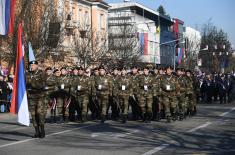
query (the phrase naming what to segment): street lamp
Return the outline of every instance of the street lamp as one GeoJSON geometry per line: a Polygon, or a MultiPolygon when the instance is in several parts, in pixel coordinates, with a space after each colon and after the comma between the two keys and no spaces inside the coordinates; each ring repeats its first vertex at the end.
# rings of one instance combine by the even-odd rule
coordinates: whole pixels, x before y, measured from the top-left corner
{"type": "Polygon", "coordinates": [[[173,60],[174,62],[174,72],[176,68],[175,56],[176,54],[176,46],[180,44],[184,44],[186,42],[184,41],[179,43],[178,43],[174,45],[174,50],[173,48],[174,52],[173,51],[174,55],[173,60]]]}

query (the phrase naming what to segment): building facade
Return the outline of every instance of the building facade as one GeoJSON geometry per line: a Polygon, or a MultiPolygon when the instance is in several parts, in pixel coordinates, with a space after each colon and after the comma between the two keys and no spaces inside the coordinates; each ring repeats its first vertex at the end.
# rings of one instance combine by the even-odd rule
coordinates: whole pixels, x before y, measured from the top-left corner
{"type": "MultiPolygon", "coordinates": [[[[164,30],[168,28],[168,21],[170,27],[173,23],[170,18],[164,17],[166,16],[159,15],[159,13],[148,8],[138,3],[132,2],[125,2],[123,3],[114,3],[108,4],[111,6],[109,10],[109,31],[112,32],[116,32],[123,27],[123,24],[128,24],[132,27],[133,33],[138,42],[139,54],[140,52],[142,62],[158,64],[162,63],[161,57],[165,55],[160,54],[162,53],[160,44],[161,42],[162,41],[173,39],[171,38],[163,40],[160,39],[161,33],[163,30],[163,34],[166,34],[164,30]],[[157,31],[159,24],[161,24],[161,32],[157,31]]],[[[164,60],[163,63],[165,62],[164,60]]]]}

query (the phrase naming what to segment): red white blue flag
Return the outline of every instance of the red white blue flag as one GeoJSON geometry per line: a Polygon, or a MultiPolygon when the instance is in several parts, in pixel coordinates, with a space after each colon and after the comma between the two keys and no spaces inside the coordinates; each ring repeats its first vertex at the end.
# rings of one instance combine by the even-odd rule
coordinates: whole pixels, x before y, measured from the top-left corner
{"type": "Polygon", "coordinates": [[[0,35],[7,35],[13,32],[14,21],[15,7],[16,0],[0,0],[0,35]]]}
{"type": "Polygon", "coordinates": [[[24,125],[29,126],[30,122],[28,106],[27,94],[26,91],[26,81],[25,77],[24,60],[24,56],[25,50],[24,52],[23,35],[22,36],[23,32],[22,24],[19,24],[18,31],[17,50],[16,64],[14,80],[14,85],[13,90],[11,107],[10,111],[13,113],[18,113],[18,121],[19,123],[24,125]]]}

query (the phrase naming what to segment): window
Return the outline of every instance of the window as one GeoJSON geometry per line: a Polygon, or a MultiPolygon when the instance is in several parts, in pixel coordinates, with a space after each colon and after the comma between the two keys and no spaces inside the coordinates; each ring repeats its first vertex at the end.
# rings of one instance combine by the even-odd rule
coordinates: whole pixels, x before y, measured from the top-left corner
{"type": "Polygon", "coordinates": [[[104,28],[104,14],[100,14],[99,16],[98,25],[98,30],[100,30],[104,28]]]}
{"type": "Polygon", "coordinates": [[[88,11],[85,11],[84,20],[85,26],[88,26],[89,24],[89,18],[88,11]]]}
{"type": "Polygon", "coordinates": [[[58,0],[58,15],[61,16],[62,16],[63,12],[63,0],[58,0]]]}

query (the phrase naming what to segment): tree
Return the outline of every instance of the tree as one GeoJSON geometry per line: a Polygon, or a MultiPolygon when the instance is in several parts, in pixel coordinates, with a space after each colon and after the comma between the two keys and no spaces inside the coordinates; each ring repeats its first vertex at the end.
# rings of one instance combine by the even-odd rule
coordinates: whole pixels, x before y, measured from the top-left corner
{"type": "Polygon", "coordinates": [[[98,33],[97,31],[91,29],[91,27],[88,27],[88,28],[80,30],[80,32],[74,36],[75,43],[73,51],[77,59],[77,64],[81,65],[86,68],[91,67],[89,66],[95,65],[97,66],[102,64],[103,62],[104,64],[104,60],[107,60],[108,52],[107,38],[107,34],[105,32],[101,33],[103,32],[98,33]],[[102,59],[105,58],[107,59],[102,59]]]}
{"type": "Polygon", "coordinates": [[[111,53],[112,63],[112,64],[116,64],[116,66],[123,66],[130,67],[130,65],[135,64],[138,62],[140,62],[140,58],[141,48],[138,41],[137,34],[138,34],[137,31],[136,27],[132,24],[127,22],[120,23],[114,26],[109,25],[109,53],[111,53]]]}
{"type": "Polygon", "coordinates": [[[161,5],[160,5],[157,10],[160,14],[165,15],[166,15],[166,12],[163,6],[161,5]]]}
{"type": "MultiPolygon", "coordinates": [[[[16,0],[16,12],[15,18],[14,31],[13,35],[6,36],[4,37],[0,37],[0,41],[4,48],[1,46],[4,50],[1,55],[0,60],[3,56],[9,63],[15,62],[17,38],[17,30],[19,23],[23,23],[24,35],[25,51],[27,51],[27,43],[30,41],[32,44],[36,57],[39,61],[43,61],[47,58],[52,56],[51,52],[61,50],[63,41],[66,34],[65,29],[65,25],[61,23],[66,23],[65,16],[66,15],[62,15],[59,19],[54,9],[54,1],[48,0],[16,0]],[[51,30],[56,30],[56,33],[52,33],[51,30]]],[[[65,55],[66,53],[64,52],[59,55],[65,55]]],[[[25,52],[27,58],[28,52],[25,52]]]]}
{"type": "Polygon", "coordinates": [[[210,71],[214,71],[219,72],[225,67],[229,67],[228,66],[229,57],[231,56],[230,50],[231,48],[231,44],[226,33],[221,29],[219,29],[212,23],[211,18],[207,23],[202,26],[201,35],[202,33],[201,48],[201,49],[206,48],[204,47],[208,46],[208,51],[202,51],[199,53],[199,57],[202,59],[202,63],[203,67],[210,71]]]}

